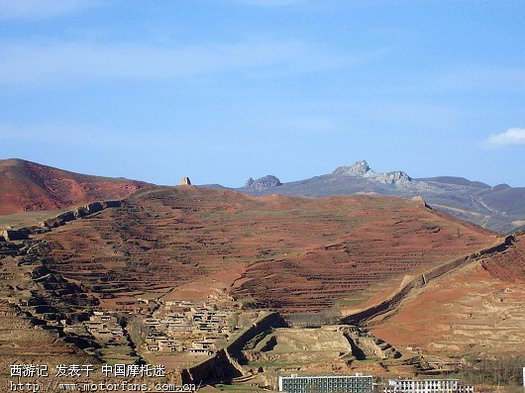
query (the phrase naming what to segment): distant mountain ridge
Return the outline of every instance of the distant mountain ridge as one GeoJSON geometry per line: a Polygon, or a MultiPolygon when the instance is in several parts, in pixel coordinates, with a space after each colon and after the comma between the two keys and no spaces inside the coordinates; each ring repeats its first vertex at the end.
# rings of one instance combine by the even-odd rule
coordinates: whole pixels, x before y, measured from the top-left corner
{"type": "Polygon", "coordinates": [[[76,173],[20,159],[0,160],[0,215],[7,215],[26,211],[55,210],[99,200],[110,199],[120,199],[139,189],[149,185],[145,182],[125,179],[94,176],[76,173]]]}
{"type": "Polygon", "coordinates": [[[525,224],[525,187],[512,187],[506,184],[501,184],[493,187],[482,182],[469,180],[461,177],[445,176],[426,178],[413,178],[403,171],[381,172],[374,171],[365,160],[361,160],[349,166],[340,166],[331,173],[317,176],[304,180],[282,183],[273,175],[273,184],[262,181],[268,177],[255,180],[251,179],[253,184],[259,184],[261,180],[265,187],[244,186],[235,190],[255,195],[279,194],[312,197],[322,197],[334,195],[346,195],[359,194],[392,196],[410,199],[419,195],[430,205],[462,219],[469,221],[489,229],[500,232],[507,232],[525,224]]]}
{"type": "MultiPolygon", "coordinates": [[[[331,173],[313,177],[308,179],[283,183],[274,175],[268,175],[258,179],[249,179],[244,186],[233,190],[252,195],[278,194],[295,196],[316,197],[359,194],[381,196],[391,196],[409,199],[420,197],[432,207],[491,230],[503,233],[509,232],[525,224],[525,187],[512,187],[507,184],[500,184],[493,187],[482,182],[469,180],[461,177],[445,176],[422,178],[413,178],[403,171],[379,172],[372,169],[364,159],[349,166],[340,166],[331,173]]],[[[27,211],[52,210],[76,206],[96,200],[123,198],[139,189],[152,185],[145,182],[120,178],[113,178],[93,176],[71,172],[32,162],[18,159],[0,160],[0,216],[27,211]]],[[[227,189],[218,183],[202,187],[227,189]]]]}
{"type": "Polygon", "coordinates": [[[412,178],[402,171],[396,171],[384,173],[374,171],[369,166],[367,162],[363,160],[355,163],[351,166],[343,166],[336,168],[333,172],[333,174],[337,174],[355,176],[366,178],[380,183],[389,184],[402,184],[406,186],[410,185],[412,182],[412,178]]]}

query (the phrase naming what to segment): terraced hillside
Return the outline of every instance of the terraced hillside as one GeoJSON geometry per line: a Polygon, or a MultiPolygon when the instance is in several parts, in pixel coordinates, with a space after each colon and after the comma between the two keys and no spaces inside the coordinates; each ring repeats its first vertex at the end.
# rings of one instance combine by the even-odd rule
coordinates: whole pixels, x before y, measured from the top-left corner
{"type": "Polygon", "coordinates": [[[415,273],[493,244],[497,237],[492,233],[429,209],[423,202],[381,197],[357,196],[316,199],[279,196],[254,197],[230,191],[181,186],[169,188],[155,188],[137,192],[125,200],[122,207],[103,211],[88,218],[74,221],[45,235],[47,254],[42,256],[47,268],[79,283],[106,303],[147,293],[183,297],[182,291],[190,290],[193,297],[214,287],[228,291],[233,297],[256,307],[269,307],[288,313],[320,310],[348,298],[352,304],[362,303],[374,296],[375,287],[386,282],[395,289],[406,275],[415,273]]]}
{"type": "Polygon", "coordinates": [[[38,293],[38,284],[33,282],[31,278],[31,272],[36,267],[24,263],[24,257],[27,246],[21,242],[11,243],[0,241],[0,391],[10,391],[9,381],[34,383],[36,378],[24,378],[20,381],[16,378],[10,378],[10,366],[16,364],[48,365],[50,378],[43,379],[39,378],[40,382],[48,384],[57,382],[53,379],[53,366],[60,364],[96,364],[100,360],[92,356],[88,355],[73,344],[66,342],[60,329],[55,326],[48,325],[42,318],[47,310],[32,295],[38,293]],[[28,305],[24,311],[16,303],[28,305]]]}
{"type": "MultiPolygon", "coordinates": [[[[9,367],[13,364],[44,364],[48,365],[67,364],[83,364],[87,363],[92,364],[97,363],[97,360],[92,357],[87,355],[72,344],[69,344],[57,336],[56,332],[36,328],[30,318],[17,307],[0,299],[0,375],[3,381],[9,376],[9,367]]],[[[3,382],[0,386],[4,387],[3,382]]]]}
{"type": "Polygon", "coordinates": [[[441,354],[459,353],[464,354],[491,354],[500,356],[506,353],[515,353],[521,349],[525,340],[524,324],[525,320],[525,235],[516,237],[516,243],[503,252],[495,254],[442,277],[429,285],[422,291],[407,299],[399,306],[396,313],[387,320],[377,323],[372,327],[375,334],[399,347],[420,347],[426,352],[441,354]]]}

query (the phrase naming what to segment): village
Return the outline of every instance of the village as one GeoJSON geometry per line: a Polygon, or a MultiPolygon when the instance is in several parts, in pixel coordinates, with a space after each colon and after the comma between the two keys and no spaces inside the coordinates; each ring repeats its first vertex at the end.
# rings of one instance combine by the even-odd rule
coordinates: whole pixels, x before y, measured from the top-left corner
{"type": "Polygon", "coordinates": [[[226,344],[234,332],[251,319],[247,314],[222,299],[209,298],[204,302],[182,300],[178,301],[171,300],[165,301],[161,299],[139,300],[142,306],[116,312],[108,311],[94,311],[88,320],[79,324],[69,325],[65,329],[71,332],[80,335],[87,333],[100,343],[121,342],[126,339],[126,333],[122,327],[121,319],[124,314],[129,319],[134,320],[135,337],[140,351],[155,352],[176,352],[207,356],[226,344]],[[149,307],[144,307],[145,302],[149,307]]]}
{"type": "Polygon", "coordinates": [[[196,355],[210,355],[219,347],[225,344],[237,328],[239,316],[237,312],[220,307],[218,303],[212,302],[168,301],[162,303],[153,316],[144,319],[145,333],[145,345],[147,351],[156,351],[185,352],[196,355]]]}

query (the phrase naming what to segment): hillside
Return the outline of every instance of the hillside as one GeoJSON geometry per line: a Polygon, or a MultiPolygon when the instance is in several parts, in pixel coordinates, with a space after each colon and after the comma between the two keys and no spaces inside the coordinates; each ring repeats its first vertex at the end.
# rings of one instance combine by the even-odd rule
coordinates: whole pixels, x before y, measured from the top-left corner
{"type": "MultiPolygon", "coordinates": [[[[274,383],[283,363],[307,373],[368,372],[377,375],[410,375],[427,370],[427,360],[493,353],[491,347],[514,354],[522,341],[523,307],[524,254],[521,238],[516,242],[428,207],[423,201],[363,195],[310,198],[273,195],[258,197],[223,189],[209,189],[187,185],[175,187],[151,187],[136,191],[118,203],[104,204],[83,214],[65,214],[41,227],[33,227],[29,240],[0,241],[1,300],[18,305],[11,308],[27,313],[28,322],[21,313],[12,313],[4,326],[42,324],[65,334],[66,342],[76,342],[102,362],[132,362],[141,358],[166,364],[176,380],[182,380],[183,370],[203,358],[183,350],[158,352],[142,342],[154,332],[146,327],[158,321],[173,339],[190,349],[198,339],[200,330],[169,331],[178,313],[216,309],[223,316],[230,312],[242,329],[271,310],[280,312],[292,327],[252,332],[235,352],[236,361],[243,361],[241,381],[267,386],[274,383]],[[86,334],[87,319],[96,311],[108,312],[126,322],[127,333],[116,341],[86,334]],[[354,317],[389,301],[393,307],[377,316],[354,317]],[[303,328],[312,325],[338,323],[307,330],[303,328]],[[264,371],[252,374],[262,366],[264,371]]],[[[61,355],[68,350],[58,341],[50,345],[43,341],[41,353],[61,355]]],[[[5,346],[3,353],[14,356],[13,348],[5,346]]],[[[209,376],[221,380],[222,371],[209,376]]],[[[25,330],[15,337],[24,338],[25,330]]]]}
{"type": "Polygon", "coordinates": [[[521,348],[525,337],[523,326],[525,322],[525,310],[523,306],[525,299],[525,291],[523,285],[525,281],[525,236],[517,236],[516,243],[504,252],[498,253],[444,276],[404,301],[395,312],[386,320],[373,322],[372,330],[377,335],[400,348],[413,347],[420,347],[423,351],[438,354],[458,353],[464,355],[492,354],[500,356],[505,353],[515,353],[517,348],[521,348]]]}
{"type": "Polygon", "coordinates": [[[92,176],[75,173],[28,161],[16,159],[0,160],[0,215],[7,215],[22,212],[61,209],[93,201],[107,199],[119,199],[149,184],[148,183],[118,178],[111,178],[92,176]]]}
{"type": "Polygon", "coordinates": [[[384,197],[356,196],[315,199],[279,196],[255,197],[227,190],[217,190],[182,186],[169,188],[155,188],[137,192],[127,198],[120,209],[108,209],[90,218],[72,222],[44,236],[48,251],[43,257],[49,269],[82,283],[88,291],[106,298],[133,296],[143,293],[162,293],[171,298],[190,296],[205,298],[213,288],[225,290],[240,301],[251,303],[253,307],[268,307],[288,313],[321,310],[345,299],[356,304],[364,302],[375,293],[379,284],[383,289],[397,286],[405,276],[493,244],[497,237],[492,233],[430,209],[420,202],[384,197]]]}

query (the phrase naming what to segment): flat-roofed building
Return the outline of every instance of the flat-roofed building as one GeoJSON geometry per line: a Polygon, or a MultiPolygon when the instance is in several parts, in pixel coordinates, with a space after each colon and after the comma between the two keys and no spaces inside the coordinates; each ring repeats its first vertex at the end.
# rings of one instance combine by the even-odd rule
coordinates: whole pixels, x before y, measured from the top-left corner
{"type": "Polygon", "coordinates": [[[293,374],[289,377],[279,376],[279,391],[290,393],[369,393],[373,392],[373,380],[372,376],[364,375],[358,373],[354,375],[330,376],[300,376],[293,374]]]}
{"type": "Polygon", "coordinates": [[[473,386],[469,386],[461,385],[457,379],[397,379],[397,380],[388,380],[388,386],[384,388],[383,393],[473,393],[474,391],[473,386]]]}

